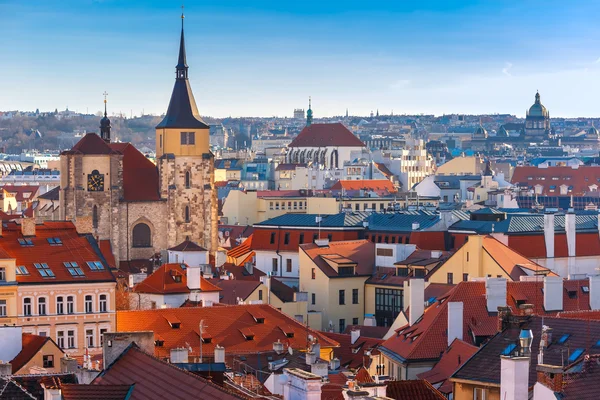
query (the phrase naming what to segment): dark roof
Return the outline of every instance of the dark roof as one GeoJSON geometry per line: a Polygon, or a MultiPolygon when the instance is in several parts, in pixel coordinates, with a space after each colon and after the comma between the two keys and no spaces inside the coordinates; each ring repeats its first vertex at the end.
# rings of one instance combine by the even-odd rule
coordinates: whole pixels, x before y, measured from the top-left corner
{"type": "MultiPolygon", "coordinates": [[[[10,362],[12,366],[12,372],[16,373],[34,357],[46,343],[46,342],[50,342],[54,343],[50,337],[36,335],[28,333],[22,333],[22,348],[20,352],[10,362]]],[[[62,352],[55,343],[54,345],[62,352]]]]}
{"type": "Polygon", "coordinates": [[[379,339],[359,336],[353,345],[351,342],[351,335],[342,333],[323,332],[323,334],[339,343],[341,345],[333,349],[334,356],[339,359],[341,367],[355,370],[364,366],[368,368],[369,364],[364,364],[370,362],[371,358],[369,357],[365,357],[365,353],[370,352],[374,355],[373,352],[383,341],[383,339],[379,339]]]}
{"type": "Polygon", "coordinates": [[[350,332],[359,328],[361,337],[374,338],[378,339],[382,339],[389,330],[389,327],[377,326],[350,325],[346,327],[343,333],[346,334],[350,334],[350,332]]]}
{"type": "Polygon", "coordinates": [[[581,360],[576,365],[569,368],[567,377],[564,384],[561,398],[583,400],[594,400],[598,398],[598,394],[597,383],[600,382],[600,358],[597,354],[592,356],[587,360],[581,360]]]}
{"type": "Polygon", "coordinates": [[[401,381],[393,381],[387,382],[386,392],[386,396],[396,400],[446,400],[446,397],[444,396],[428,382],[424,380],[403,380],[401,381]]]}
{"type": "Polygon", "coordinates": [[[344,227],[358,227],[363,228],[363,222],[366,218],[368,214],[360,212],[354,212],[350,213],[342,213],[329,215],[307,214],[285,214],[259,223],[254,225],[255,227],[268,226],[284,226],[307,227],[319,227],[323,228],[344,227]],[[321,217],[321,221],[317,223],[317,217],[321,217]]]}
{"type": "Polygon", "coordinates": [[[42,199],[54,201],[58,201],[59,199],[60,186],[56,186],[56,187],[50,190],[43,194],[38,196],[39,199],[42,199]]]}
{"type": "Polygon", "coordinates": [[[413,223],[419,223],[419,229],[425,229],[430,227],[437,223],[440,219],[439,215],[435,214],[432,215],[428,214],[402,213],[373,213],[368,217],[369,227],[369,231],[382,231],[401,232],[412,231],[412,227],[413,223]]]}
{"type": "Polygon", "coordinates": [[[341,123],[333,123],[329,124],[319,123],[306,126],[300,133],[288,146],[289,147],[348,147],[363,147],[366,145],[341,123]]]}
{"type": "Polygon", "coordinates": [[[77,376],[73,373],[65,374],[46,374],[24,375],[15,375],[7,377],[0,377],[0,400],[28,400],[35,399],[44,400],[44,390],[42,384],[46,387],[58,387],[65,383],[77,383],[77,376]]]}
{"type": "Polygon", "coordinates": [[[187,240],[167,250],[171,251],[186,252],[206,251],[206,249],[201,246],[200,246],[193,242],[187,240]]]}
{"type": "Polygon", "coordinates": [[[283,302],[294,302],[294,289],[275,278],[271,278],[271,283],[270,281],[271,288],[271,292],[276,296],[283,302]]]}
{"type": "Polygon", "coordinates": [[[220,303],[234,305],[238,304],[237,299],[244,300],[254,292],[261,283],[259,280],[246,280],[230,279],[226,280],[216,279],[212,279],[211,282],[222,289],[219,301],[220,303]]]}
{"type": "Polygon", "coordinates": [[[130,345],[119,357],[92,382],[93,385],[131,385],[135,384],[135,388],[130,398],[134,400],[143,399],[163,399],[167,397],[173,400],[195,398],[222,400],[240,398],[226,390],[198,376],[184,370],[180,369],[173,365],[162,361],[142,351],[134,345],[130,345]]]}
{"type": "Polygon", "coordinates": [[[62,400],[126,400],[130,399],[136,384],[113,385],[102,385],[80,384],[63,384],[61,386],[62,400]]]}

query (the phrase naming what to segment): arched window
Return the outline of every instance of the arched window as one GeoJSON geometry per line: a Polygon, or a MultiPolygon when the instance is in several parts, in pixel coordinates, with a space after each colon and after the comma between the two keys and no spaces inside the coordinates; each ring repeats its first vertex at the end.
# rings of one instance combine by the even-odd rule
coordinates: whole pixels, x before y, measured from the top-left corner
{"type": "Polygon", "coordinates": [[[190,171],[186,171],[185,176],[185,186],[186,188],[190,188],[191,186],[191,173],[190,171]]]}
{"type": "Polygon", "coordinates": [[[185,206],[184,212],[184,216],[185,222],[190,222],[190,211],[189,206],[185,206]]]}
{"type": "Polygon", "coordinates": [[[133,247],[152,247],[151,235],[151,231],[148,225],[144,223],[140,223],[135,225],[133,229],[132,236],[132,241],[133,247]]]}
{"type": "Polygon", "coordinates": [[[97,205],[94,205],[93,208],[92,212],[93,224],[93,228],[97,229],[98,227],[99,222],[98,219],[98,210],[97,205]]]}

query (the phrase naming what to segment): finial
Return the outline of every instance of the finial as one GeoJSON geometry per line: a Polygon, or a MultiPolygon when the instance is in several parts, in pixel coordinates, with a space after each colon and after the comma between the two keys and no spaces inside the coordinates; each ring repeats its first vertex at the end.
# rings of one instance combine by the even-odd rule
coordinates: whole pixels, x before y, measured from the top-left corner
{"type": "Polygon", "coordinates": [[[311,109],[311,96],[309,96],[309,109],[311,109]]]}
{"type": "Polygon", "coordinates": [[[108,93],[105,91],[104,90],[103,97],[104,95],[104,99],[105,111],[104,116],[107,117],[107,99],[108,93]]]}
{"type": "Polygon", "coordinates": [[[182,3],[181,7],[182,11],[181,17],[182,21],[185,17],[184,14],[184,6],[182,3]]]}

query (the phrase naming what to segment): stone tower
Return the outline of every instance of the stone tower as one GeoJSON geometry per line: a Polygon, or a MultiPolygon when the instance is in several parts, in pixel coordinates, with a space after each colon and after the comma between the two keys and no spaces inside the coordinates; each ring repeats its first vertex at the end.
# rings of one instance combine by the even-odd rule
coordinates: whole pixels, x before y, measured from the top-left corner
{"type": "Polygon", "coordinates": [[[186,59],[183,19],[183,14],[178,62],[176,66],[176,79],[169,105],[165,117],[156,127],[156,154],[159,173],[161,198],[167,203],[167,246],[174,246],[185,240],[190,240],[214,252],[217,248],[218,227],[217,202],[216,190],[214,186],[214,157],[209,148],[209,126],[200,117],[188,79],[188,67],[186,59]]]}

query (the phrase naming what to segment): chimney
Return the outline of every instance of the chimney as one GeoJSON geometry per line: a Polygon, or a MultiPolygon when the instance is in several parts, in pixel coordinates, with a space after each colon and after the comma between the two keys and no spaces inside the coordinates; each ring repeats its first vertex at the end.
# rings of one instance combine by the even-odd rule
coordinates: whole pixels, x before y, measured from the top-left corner
{"type": "Polygon", "coordinates": [[[5,363],[1,361],[0,362],[0,376],[8,376],[12,375],[12,366],[10,362],[5,363]]]}
{"type": "Polygon", "coordinates": [[[189,356],[189,349],[184,347],[180,348],[172,348],[170,351],[170,362],[174,364],[175,363],[188,363],[189,361],[188,354],[189,356]]]}
{"type": "Polygon", "coordinates": [[[563,310],[563,278],[558,276],[544,276],[544,307],[545,311],[559,311],[563,310]]]}
{"type": "Polygon", "coordinates": [[[314,352],[310,351],[312,352],[307,352],[305,355],[306,364],[309,365],[311,365],[315,363],[317,359],[317,355],[314,352]]]}
{"type": "Polygon", "coordinates": [[[317,239],[313,242],[319,247],[328,247],[329,245],[329,239],[327,238],[323,238],[321,239],[317,239]]]}
{"type": "Polygon", "coordinates": [[[498,312],[498,307],[502,307],[506,306],[507,290],[507,280],[504,278],[486,278],[486,292],[487,308],[488,312],[498,312]]]}
{"type": "Polygon", "coordinates": [[[553,213],[545,213],[544,216],[544,234],[546,250],[546,258],[554,258],[555,230],[554,223],[555,225],[555,217],[553,213]]]}
{"type": "Polygon", "coordinates": [[[111,365],[127,348],[131,343],[135,343],[141,350],[150,354],[154,354],[155,346],[154,331],[139,331],[137,332],[107,332],[103,334],[103,342],[102,346],[103,364],[105,368],[111,365]]]}
{"type": "Polygon", "coordinates": [[[600,310],[600,275],[589,276],[589,301],[591,310],[600,310]]]}
{"type": "Polygon", "coordinates": [[[371,314],[366,314],[364,318],[363,325],[364,326],[376,326],[376,321],[375,317],[371,314]]]}
{"type": "Polygon", "coordinates": [[[25,218],[21,219],[21,229],[22,235],[28,237],[37,235],[36,234],[36,224],[35,219],[31,218],[25,218]]]}
{"type": "Polygon", "coordinates": [[[188,289],[193,290],[200,290],[201,276],[201,270],[200,266],[186,266],[186,271],[187,285],[188,289]]]}
{"type": "Polygon", "coordinates": [[[528,400],[528,384],[530,361],[529,356],[523,357],[519,356],[517,357],[501,356],[501,376],[500,399],[513,400],[528,400]]]}
{"type": "Polygon", "coordinates": [[[447,342],[449,347],[454,340],[455,339],[463,340],[463,311],[464,307],[463,302],[449,302],[448,305],[448,340],[447,342]]]}
{"type": "Polygon", "coordinates": [[[412,230],[415,231],[420,229],[420,223],[418,222],[413,222],[412,225],[412,230]]]}
{"type": "Polygon", "coordinates": [[[273,343],[273,351],[274,351],[278,354],[279,354],[283,353],[284,349],[284,345],[278,338],[278,341],[273,343]]]}
{"type": "Polygon", "coordinates": [[[249,275],[253,275],[253,266],[252,262],[246,262],[244,266],[245,266],[245,269],[249,275]]]}
{"type": "Polygon", "coordinates": [[[351,344],[353,344],[359,339],[360,335],[360,329],[354,329],[350,332],[351,338],[351,344]]]}
{"type": "Polygon", "coordinates": [[[564,371],[562,366],[543,365],[538,363],[537,368],[537,382],[538,382],[549,389],[553,392],[557,393],[561,393],[563,391],[564,379],[564,371]]]}
{"type": "Polygon", "coordinates": [[[315,363],[311,365],[311,373],[317,375],[321,377],[327,377],[328,373],[328,363],[324,362],[315,362],[315,363]]]}
{"type": "Polygon", "coordinates": [[[409,317],[409,325],[411,326],[420,318],[421,318],[424,312],[424,279],[410,279],[404,282],[404,290],[409,289],[408,297],[409,317]]]}
{"type": "Polygon", "coordinates": [[[552,341],[552,333],[553,329],[543,324],[542,328],[542,332],[539,347],[538,361],[538,365],[544,364],[544,353],[552,341]]]}
{"type": "Polygon", "coordinates": [[[505,329],[509,327],[510,322],[512,318],[512,315],[510,307],[506,306],[501,306],[503,307],[498,307],[497,331],[500,332],[504,331],[505,329]]]}
{"type": "Polygon", "coordinates": [[[340,368],[340,362],[338,358],[334,357],[334,358],[330,360],[330,370],[334,371],[340,368]]]}
{"type": "Polygon", "coordinates": [[[565,215],[565,228],[567,240],[568,252],[569,257],[576,257],[576,216],[574,212],[570,209],[565,215]]]}
{"type": "Polygon", "coordinates": [[[77,359],[71,357],[67,354],[65,354],[60,360],[60,372],[63,373],[72,373],[76,372],[78,368],[78,364],[77,359]]]}
{"type": "Polygon", "coordinates": [[[225,363],[225,348],[221,346],[217,345],[216,344],[214,351],[214,362],[217,363],[225,363]]]}

